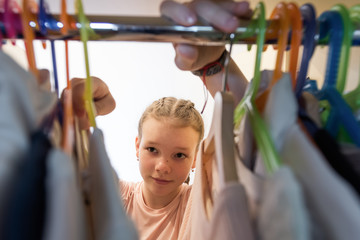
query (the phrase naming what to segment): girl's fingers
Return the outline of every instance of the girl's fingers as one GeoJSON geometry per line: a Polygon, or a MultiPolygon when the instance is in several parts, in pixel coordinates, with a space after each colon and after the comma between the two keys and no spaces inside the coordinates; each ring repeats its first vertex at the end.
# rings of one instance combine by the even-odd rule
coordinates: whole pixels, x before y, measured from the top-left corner
{"type": "Polygon", "coordinates": [[[162,2],[160,6],[160,11],[162,15],[170,19],[171,19],[178,24],[180,24],[186,26],[190,26],[196,23],[197,19],[195,12],[187,7],[186,5],[174,1],[168,0],[163,2],[162,2]]]}
{"type": "MultiPolygon", "coordinates": [[[[105,115],[111,112],[115,109],[116,103],[104,81],[96,77],[91,77],[93,84],[93,96],[94,102],[96,109],[98,115],[105,115]]],[[[71,80],[72,82],[72,89],[73,107],[74,111],[77,116],[82,117],[85,115],[85,106],[83,97],[85,89],[85,79],[79,78],[75,78],[71,80]]]]}

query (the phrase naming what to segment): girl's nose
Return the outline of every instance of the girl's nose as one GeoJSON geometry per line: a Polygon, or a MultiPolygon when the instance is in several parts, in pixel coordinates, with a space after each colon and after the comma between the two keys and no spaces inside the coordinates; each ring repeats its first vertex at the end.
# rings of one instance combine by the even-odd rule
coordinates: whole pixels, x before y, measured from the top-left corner
{"type": "Polygon", "coordinates": [[[160,158],[155,167],[155,169],[156,171],[161,173],[164,174],[166,173],[167,174],[171,172],[171,170],[168,160],[164,159],[166,158],[160,158]]]}

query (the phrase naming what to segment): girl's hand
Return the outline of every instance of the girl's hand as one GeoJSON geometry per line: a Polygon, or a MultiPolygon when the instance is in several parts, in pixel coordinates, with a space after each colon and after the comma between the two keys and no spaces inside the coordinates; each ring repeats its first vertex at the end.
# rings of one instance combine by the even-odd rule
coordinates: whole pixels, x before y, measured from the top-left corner
{"type": "MultiPolygon", "coordinates": [[[[104,81],[96,77],[91,77],[93,84],[93,98],[97,114],[98,115],[105,115],[110,113],[114,110],[116,105],[115,101],[108,88],[104,81]]],[[[80,127],[83,129],[88,129],[90,126],[88,118],[86,113],[84,100],[83,97],[85,89],[85,79],[81,78],[75,78],[71,80],[72,92],[73,108],[75,116],[79,117],[80,127]]]]}
{"type": "MultiPolygon", "coordinates": [[[[216,28],[224,32],[229,33],[235,31],[239,24],[239,19],[247,19],[251,17],[252,12],[249,6],[248,2],[236,2],[228,0],[194,0],[194,1],[182,4],[171,0],[165,0],[160,7],[161,14],[184,26],[189,26],[193,25],[201,18],[216,28]]],[[[221,55],[224,50],[224,46],[198,46],[183,44],[174,44],[176,54],[175,61],[176,64],[179,69],[192,71],[200,69],[209,63],[216,61],[221,55]]]]}

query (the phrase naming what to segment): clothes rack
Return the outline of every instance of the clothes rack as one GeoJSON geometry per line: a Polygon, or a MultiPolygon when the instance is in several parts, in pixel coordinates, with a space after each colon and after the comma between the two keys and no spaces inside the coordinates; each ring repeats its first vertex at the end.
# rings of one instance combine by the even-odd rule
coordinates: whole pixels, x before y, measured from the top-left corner
{"type": "MultiPolygon", "coordinates": [[[[178,25],[167,19],[160,17],[126,16],[111,16],[89,15],[90,27],[96,32],[98,38],[90,40],[113,41],[135,41],[158,42],[164,42],[187,43],[202,45],[224,45],[230,43],[230,34],[228,34],[218,31],[213,27],[200,22],[193,26],[187,27],[178,25]]],[[[58,19],[60,19],[60,15],[52,15],[57,21],[58,31],[54,31],[49,30],[46,36],[42,35],[37,29],[36,23],[30,21],[30,24],[36,33],[36,39],[69,40],[79,40],[79,30],[82,24],[76,23],[76,27],[69,31],[68,35],[62,35],[60,31],[62,24],[58,19]]],[[[246,30],[251,21],[249,20],[241,20],[240,25],[235,32],[235,38],[241,36],[246,30]]],[[[354,29],[352,46],[360,46],[360,23],[354,29]]],[[[256,39],[254,33],[254,37],[238,40],[234,44],[255,44],[256,39]]],[[[267,20],[267,26],[277,25],[277,20],[267,20]]],[[[266,44],[271,44],[276,43],[276,39],[267,37],[266,44]]],[[[328,44],[325,42],[318,42],[319,34],[317,33],[314,39],[318,45],[328,44]]],[[[15,14],[14,18],[16,22],[20,22],[21,18],[19,14],[15,14]]],[[[0,28],[4,30],[4,24],[0,21],[0,28]]],[[[20,33],[17,38],[24,38],[20,33]]],[[[69,18],[76,19],[76,15],[69,18]]],[[[16,24],[18,27],[22,24],[16,24]]]]}

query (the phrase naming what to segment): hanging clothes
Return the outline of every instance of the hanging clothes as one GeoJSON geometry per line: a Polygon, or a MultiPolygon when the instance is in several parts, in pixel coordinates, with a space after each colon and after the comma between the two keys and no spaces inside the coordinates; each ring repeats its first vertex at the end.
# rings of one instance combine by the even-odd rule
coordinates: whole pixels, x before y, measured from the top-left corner
{"type": "Polygon", "coordinates": [[[345,143],[341,143],[343,144],[340,144],[340,147],[342,154],[346,156],[346,159],[352,167],[357,174],[360,175],[360,149],[352,144],[345,143]]]}
{"type": "Polygon", "coordinates": [[[310,223],[308,214],[303,197],[303,193],[301,187],[290,168],[283,166],[265,180],[259,212],[258,225],[258,229],[261,240],[277,240],[296,239],[301,240],[310,239],[310,223]]]}
{"type": "Polygon", "coordinates": [[[47,161],[47,175],[45,184],[47,205],[44,230],[44,240],[60,240],[64,239],[71,240],[85,240],[90,238],[87,236],[88,230],[85,224],[86,224],[84,208],[81,194],[78,186],[75,172],[74,163],[65,153],[58,149],[52,149],[49,154],[47,161]]]}
{"type": "Polygon", "coordinates": [[[11,240],[22,239],[36,240],[43,238],[43,225],[45,224],[46,204],[47,205],[45,187],[46,165],[46,161],[51,144],[47,136],[41,131],[36,131],[31,137],[31,144],[21,167],[19,173],[10,193],[9,201],[6,205],[6,210],[4,211],[3,228],[1,239],[11,240]]]}
{"type": "Polygon", "coordinates": [[[269,97],[264,115],[265,120],[270,130],[283,162],[291,168],[299,181],[305,194],[306,204],[317,229],[315,229],[316,239],[355,239],[360,234],[357,222],[360,222],[360,208],[358,199],[353,189],[328,166],[324,158],[308,139],[297,122],[297,103],[292,91],[291,84],[288,78],[282,78],[273,88],[269,97]]]}
{"type": "MultiPolygon", "coordinates": [[[[19,176],[19,169],[25,159],[25,155],[29,148],[31,140],[30,136],[38,127],[43,118],[47,115],[54,106],[56,102],[56,95],[43,90],[38,87],[35,78],[21,67],[12,59],[0,50],[0,102],[1,106],[0,123],[0,151],[1,155],[0,168],[0,216],[4,215],[5,205],[8,201],[10,192],[16,180],[19,176]]],[[[2,224],[3,217],[0,217],[0,227],[2,224]]],[[[0,233],[4,229],[0,229],[0,233]]]]}
{"type": "MultiPolygon", "coordinates": [[[[269,176],[264,172],[257,174],[253,172],[249,168],[253,168],[255,161],[262,161],[260,154],[253,151],[253,137],[251,129],[249,116],[247,112],[239,126],[235,131],[239,160],[237,165],[238,173],[240,180],[244,185],[248,196],[254,222],[257,228],[258,239],[310,239],[310,222],[301,187],[294,175],[291,169],[286,166],[281,167],[269,176]]],[[[271,71],[266,70],[262,72],[262,79],[258,94],[261,94],[266,88],[266,84],[271,78],[271,71]]]]}
{"type": "Polygon", "coordinates": [[[99,240],[106,239],[110,240],[115,239],[133,240],[138,238],[137,232],[132,222],[128,218],[125,213],[118,189],[118,181],[115,176],[105,149],[103,135],[100,129],[96,128],[90,138],[89,153],[90,192],[90,204],[92,212],[92,217],[95,236],[95,240],[99,240]]]}
{"type": "Polygon", "coordinates": [[[214,192],[208,180],[208,174],[205,165],[210,164],[214,161],[214,156],[205,155],[203,143],[202,143],[197,157],[195,178],[191,195],[191,206],[187,207],[184,218],[187,222],[183,223],[182,229],[180,232],[181,239],[246,239],[248,240],[255,239],[249,211],[248,207],[246,194],[244,188],[241,183],[237,182],[228,183],[225,188],[216,190],[218,192],[214,192]]]}
{"type": "Polygon", "coordinates": [[[227,239],[255,239],[254,231],[248,206],[246,194],[244,187],[238,180],[236,169],[235,157],[232,131],[233,111],[233,99],[231,95],[224,92],[215,94],[215,105],[210,132],[207,138],[201,143],[196,160],[196,169],[195,178],[190,196],[190,202],[185,211],[183,224],[180,231],[180,239],[218,239],[222,238],[227,239]],[[232,155],[229,151],[233,151],[232,155]]]}
{"type": "Polygon", "coordinates": [[[235,156],[236,160],[236,166],[238,174],[240,181],[243,185],[246,191],[250,211],[252,220],[254,225],[256,225],[256,220],[258,216],[259,212],[260,204],[262,197],[263,188],[264,180],[260,175],[256,175],[253,171],[254,166],[253,165],[254,161],[255,147],[254,140],[251,129],[249,115],[246,113],[238,127],[235,131],[236,152],[235,156]]]}

